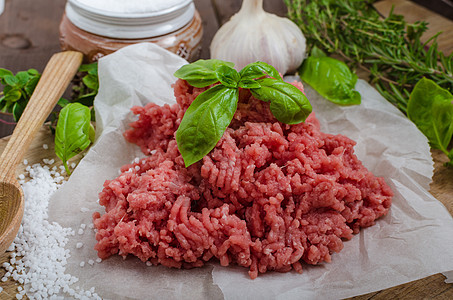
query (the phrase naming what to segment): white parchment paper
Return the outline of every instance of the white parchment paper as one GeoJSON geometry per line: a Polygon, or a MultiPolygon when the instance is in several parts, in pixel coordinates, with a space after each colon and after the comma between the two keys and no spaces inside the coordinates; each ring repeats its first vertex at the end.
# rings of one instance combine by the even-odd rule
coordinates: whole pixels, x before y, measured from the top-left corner
{"type": "Polygon", "coordinates": [[[324,132],[344,134],[357,141],[356,154],[375,175],[384,177],[395,193],[392,208],[387,216],[379,220],[375,226],[365,229],[346,242],[342,252],[332,255],[332,262],[314,266],[304,266],[304,274],[269,272],[253,280],[249,279],[247,269],[238,267],[221,267],[216,263],[190,270],[177,270],[159,266],[149,266],[132,257],[125,259],[114,257],[92,265],[87,262],[96,259],[94,231],[87,228],[79,235],[80,224],[91,224],[92,212],[103,210],[96,201],[105,179],[115,179],[121,166],[142,155],[137,146],[126,143],[122,134],[134,117],[129,111],[133,105],[143,105],[151,100],[159,104],[175,102],[171,85],[176,80],[172,75],[185,61],[179,57],[153,44],[140,44],[124,48],[99,60],[100,91],[95,101],[97,124],[97,140],[65,185],[53,196],[49,208],[50,219],[75,230],[76,234],[68,244],[72,255],[66,271],[80,279],[79,285],[86,289],[94,286],[98,294],[105,298],[116,299],[282,299],[336,299],[375,291],[453,269],[453,219],[444,206],[427,191],[433,172],[433,165],[427,141],[414,125],[364,81],[359,81],[356,87],[362,95],[362,105],[350,107],[339,107],[323,99],[307,85],[306,92],[324,132]],[[80,241],[84,246],[77,250],[75,246],[80,241]],[[79,267],[82,261],[86,262],[84,267],[79,267]]]}

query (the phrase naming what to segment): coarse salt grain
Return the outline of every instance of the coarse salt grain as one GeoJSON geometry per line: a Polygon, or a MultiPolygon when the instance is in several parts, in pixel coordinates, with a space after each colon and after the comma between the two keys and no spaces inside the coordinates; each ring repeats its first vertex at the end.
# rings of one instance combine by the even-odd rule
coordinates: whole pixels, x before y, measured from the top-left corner
{"type": "Polygon", "coordinates": [[[76,248],[79,249],[83,247],[83,243],[81,242],[79,242],[76,244],[76,248]]]}
{"type": "Polygon", "coordinates": [[[85,207],[83,207],[79,210],[81,210],[81,212],[88,212],[91,210],[85,207]]]}
{"type": "Polygon", "coordinates": [[[43,144],[42,146],[44,150],[45,148],[47,150],[49,148],[47,144],[43,144]]]}
{"type": "MultiPolygon", "coordinates": [[[[25,198],[24,216],[17,236],[12,244],[8,249],[10,258],[9,262],[5,262],[0,266],[7,271],[1,280],[4,282],[10,279],[25,285],[25,290],[19,288],[15,299],[22,299],[25,295],[30,299],[61,299],[71,297],[81,299],[101,299],[98,295],[90,291],[86,291],[75,285],[79,278],[65,272],[71,250],[65,248],[70,236],[74,236],[74,231],[69,228],[63,228],[57,222],[48,222],[48,207],[50,198],[60,185],[61,178],[53,178],[48,167],[37,164],[27,168],[31,180],[22,184],[25,198]]],[[[53,163],[53,160],[46,160],[46,163],[53,163]]]]}
{"type": "Polygon", "coordinates": [[[90,259],[88,260],[88,264],[93,265],[94,265],[94,260],[90,259]]]}

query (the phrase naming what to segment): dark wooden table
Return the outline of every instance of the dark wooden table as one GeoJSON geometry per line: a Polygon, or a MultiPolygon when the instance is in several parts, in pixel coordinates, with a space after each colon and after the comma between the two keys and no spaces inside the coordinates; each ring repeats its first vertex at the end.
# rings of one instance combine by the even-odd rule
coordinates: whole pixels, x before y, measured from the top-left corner
{"type": "MultiPolygon", "coordinates": [[[[0,17],[0,68],[6,68],[14,72],[34,68],[42,72],[45,65],[53,53],[60,51],[58,26],[63,12],[66,0],[6,0],[5,12],[0,17]]],[[[426,278],[385,290],[353,298],[356,299],[453,299],[453,284],[444,283],[445,276],[438,274],[426,278]]],[[[429,35],[441,30],[445,32],[439,38],[440,49],[449,54],[453,51],[453,22],[408,0],[382,0],[375,5],[385,16],[390,10],[391,6],[395,4],[395,12],[405,15],[407,21],[427,20],[430,24],[430,30],[429,35]]],[[[194,0],[196,6],[202,17],[204,29],[204,34],[202,44],[202,58],[209,58],[209,49],[210,41],[221,24],[228,20],[240,8],[241,0],[194,0]]],[[[453,215],[453,170],[442,166],[445,159],[439,151],[432,151],[435,164],[435,172],[430,192],[447,206],[449,210],[453,215]]],[[[29,151],[29,155],[39,155],[42,151],[42,142],[52,143],[52,139],[47,130],[42,129],[29,151]]],[[[282,0],[264,0],[264,9],[282,16],[286,14],[286,8],[282,0]]],[[[11,299],[16,295],[17,283],[10,281],[0,283],[4,290],[0,295],[0,299],[11,299]]],[[[428,6],[439,4],[442,0],[418,0],[428,6]]],[[[0,143],[0,152],[5,147],[7,138],[1,138],[0,143]]],[[[0,264],[9,259],[6,253],[0,256],[0,264]]],[[[0,268],[0,279],[6,272],[0,268]]],[[[0,138],[4,135],[0,132],[0,138]]]]}

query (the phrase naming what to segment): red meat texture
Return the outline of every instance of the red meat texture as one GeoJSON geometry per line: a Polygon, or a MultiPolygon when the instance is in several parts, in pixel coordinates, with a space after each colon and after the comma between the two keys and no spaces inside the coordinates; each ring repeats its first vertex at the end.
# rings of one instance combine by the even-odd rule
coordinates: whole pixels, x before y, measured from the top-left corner
{"type": "MultiPolygon", "coordinates": [[[[302,263],[314,265],[323,262],[330,262],[332,253],[342,251],[344,241],[349,239],[362,228],[373,225],[377,219],[387,213],[391,205],[393,193],[383,179],[376,177],[364,167],[354,153],[355,142],[344,136],[327,134],[320,131],[319,124],[313,112],[304,123],[289,125],[278,122],[270,113],[269,104],[256,99],[246,90],[241,90],[238,109],[230,125],[214,149],[200,161],[186,168],[175,141],[175,133],[187,108],[204,89],[194,88],[181,79],[173,85],[177,104],[160,106],[152,103],[131,109],[139,118],[124,135],[127,141],[137,144],[147,156],[123,167],[117,179],[106,181],[99,197],[101,206],[105,206],[105,214],[93,214],[97,243],[95,247],[102,260],[116,254],[125,257],[131,254],[144,261],[176,268],[201,267],[205,262],[217,259],[222,266],[234,264],[248,268],[250,277],[272,270],[282,272],[293,270],[302,273],[302,263]]],[[[303,91],[303,85],[295,81],[294,85],[303,91]]]]}

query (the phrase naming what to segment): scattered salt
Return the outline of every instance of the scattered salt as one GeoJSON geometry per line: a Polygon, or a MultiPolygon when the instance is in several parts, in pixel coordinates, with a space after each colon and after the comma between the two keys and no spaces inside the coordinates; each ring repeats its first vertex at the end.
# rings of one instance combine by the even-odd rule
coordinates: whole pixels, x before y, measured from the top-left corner
{"type": "Polygon", "coordinates": [[[81,210],[81,212],[88,212],[91,210],[85,207],[83,207],[79,210],[81,210]]]}
{"type": "Polygon", "coordinates": [[[76,162],[75,164],[74,162],[70,164],[70,166],[73,170],[76,166],[76,162]]]}
{"type": "Polygon", "coordinates": [[[0,287],[0,293],[4,290],[2,289],[4,288],[0,287]]]}
{"type": "Polygon", "coordinates": [[[158,151],[154,149],[154,150],[149,151],[151,152],[149,153],[154,154],[158,151]]]}
{"type": "Polygon", "coordinates": [[[83,247],[83,243],[81,242],[79,242],[76,244],[76,248],[79,249],[83,247]]]}
{"type": "Polygon", "coordinates": [[[24,159],[23,164],[26,165],[28,164],[28,160],[26,159],[24,159]]]}
{"type": "Polygon", "coordinates": [[[84,267],[85,266],[85,262],[83,261],[82,262],[81,261],[79,265],[81,266],[79,267],[84,267]]]}
{"type": "MultiPolygon", "coordinates": [[[[25,198],[24,216],[17,236],[12,244],[8,249],[10,258],[9,262],[5,262],[0,266],[6,271],[1,281],[13,280],[24,285],[25,289],[19,288],[15,299],[21,299],[25,296],[30,299],[62,299],[66,298],[89,299],[102,299],[91,290],[86,291],[75,285],[79,278],[65,272],[71,250],[65,248],[70,236],[74,236],[75,232],[70,228],[64,228],[58,223],[48,221],[48,211],[49,199],[62,183],[62,178],[52,176],[49,167],[37,164],[26,167],[30,180],[22,184],[25,198]]],[[[55,160],[42,160],[46,164],[53,164],[55,160]]]]}
{"type": "Polygon", "coordinates": [[[49,148],[47,144],[43,144],[42,146],[44,150],[45,148],[47,150],[49,148]]]}
{"type": "Polygon", "coordinates": [[[94,265],[94,260],[90,259],[89,261],[88,259],[88,264],[93,265],[94,265]]]}
{"type": "Polygon", "coordinates": [[[140,160],[137,156],[134,160],[134,163],[137,163],[135,164],[139,163],[140,160]]]}
{"type": "Polygon", "coordinates": [[[83,224],[83,222],[80,226],[80,228],[85,229],[86,229],[86,224],[83,224]]]}
{"type": "Polygon", "coordinates": [[[102,259],[101,258],[97,258],[96,261],[97,263],[101,263],[102,261],[102,259]]]}
{"type": "Polygon", "coordinates": [[[135,166],[135,170],[138,171],[140,170],[140,168],[137,164],[137,166],[135,166]]]}
{"type": "Polygon", "coordinates": [[[152,263],[149,261],[147,261],[146,264],[146,266],[152,266],[152,263]]]}
{"type": "Polygon", "coordinates": [[[84,233],[84,230],[80,228],[78,231],[78,234],[81,235],[84,233]]]}

